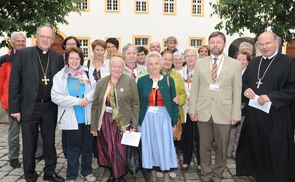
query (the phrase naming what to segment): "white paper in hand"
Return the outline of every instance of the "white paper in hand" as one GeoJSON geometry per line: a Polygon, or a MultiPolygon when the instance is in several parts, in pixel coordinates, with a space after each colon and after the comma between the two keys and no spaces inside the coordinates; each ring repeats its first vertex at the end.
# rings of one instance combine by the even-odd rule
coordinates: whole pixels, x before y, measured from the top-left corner
{"type": "Polygon", "coordinates": [[[138,147],[141,136],[141,133],[139,132],[129,131],[125,131],[123,134],[122,141],[121,139],[121,144],[135,147],[138,147]]]}
{"type": "Polygon", "coordinates": [[[269,113],[272,102],[267,102],[263,105],[261,106],[258,102],[258,100],[257,102],[259,96],[257,95],[256,94],[254,99],[250,99],[249,102],[249,106],[250,106],[265,112],[268,113],[269,113]]]}

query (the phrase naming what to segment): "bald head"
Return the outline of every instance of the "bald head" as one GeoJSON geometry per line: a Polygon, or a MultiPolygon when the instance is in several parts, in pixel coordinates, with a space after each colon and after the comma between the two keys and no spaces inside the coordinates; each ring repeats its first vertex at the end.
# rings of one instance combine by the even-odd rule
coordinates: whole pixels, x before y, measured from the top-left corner
{"type": "Polygon", "coordinates": [[[260,34],[258,38],[258,47],[261,52],[263,56],[268,58],[272,56],[277,52],[278,48],[278,42],[277,35],[275,33],[271,32],[264,32],[260,34]]]}
{"type": "Polygon", "coordinates": [[[151,53],[152,51],[156,51],[160,53],[161,51],[161,46],[159,42],[155,41],[153,43],[152,41],[150,45],[150,49],[151,53]]]}

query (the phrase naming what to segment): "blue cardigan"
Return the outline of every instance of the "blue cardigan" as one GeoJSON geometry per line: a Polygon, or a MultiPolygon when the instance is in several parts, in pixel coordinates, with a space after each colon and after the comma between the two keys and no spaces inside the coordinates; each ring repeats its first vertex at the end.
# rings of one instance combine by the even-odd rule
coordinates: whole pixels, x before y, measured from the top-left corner
{"type": "MultiPolygon", "coordinates": [[[[177,123],[178,117],[178,105],[173,102],[173,98],[176,97],[176,93],[175,86],[173,79],[169,76],[169,87],[167,81],[167,77],[163,74],[163,79],[158,82],[159,89],[161,93],[164,103],[165,106],[171,118],[171,121],[173,126],[177,123]]],[[[153,81],[149,76],[150,75],[146,75],[144,76],[139,78],[137,83],[140,102],[140,106],[139,121],[138,123],[140,126],[145,116],[148,106],[148,100],[152,89],[153,81]]]]}

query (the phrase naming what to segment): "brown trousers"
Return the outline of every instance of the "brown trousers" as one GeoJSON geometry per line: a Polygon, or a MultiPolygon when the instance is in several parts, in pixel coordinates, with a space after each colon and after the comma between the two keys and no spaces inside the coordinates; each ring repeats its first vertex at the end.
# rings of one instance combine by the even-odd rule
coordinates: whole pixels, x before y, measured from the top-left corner
{"type": "Polygon", "coordinates": [[[222,174],[224,171],[226,163],[226,159],[228,145],[229,141],[230,125],[228,124],[218,124],[214,123],[212,117],[211,117],[208,122],[206,122],[198,121],[197,123],[199,131],[200,141],[200,146],[201,168],[201,172],[204,179],[209,179],[213,178],[214,179],[218,179],[215,181],[217,181],[221,180],[222,174]],[[215,163],[213,168],[212,165],[211,155],[213,149],[215,153],[215,163]],[[214,143],[214,148],[213,146],[214,143]]]}

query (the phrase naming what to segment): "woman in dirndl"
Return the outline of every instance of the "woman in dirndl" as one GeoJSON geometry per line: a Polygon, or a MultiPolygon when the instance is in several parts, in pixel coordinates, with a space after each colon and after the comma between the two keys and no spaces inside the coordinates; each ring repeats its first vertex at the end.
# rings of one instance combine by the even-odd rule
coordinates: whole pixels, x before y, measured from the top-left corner
{"type": "Polygon", "coordinates": [[[139,99],[136,84],[134,79],[127,75],[122,74],[125,64],[121,56],[113,56],[110,61],[109,65],[110,71],[110,75],[103,78],[97,84],[93,99],[93,103],[91,111],[91,133],[95,136],[97,136],[98,152],[99,165],[108,168],[110,171],[110,177],[108,181],[126,181],[123,177],[127,172],[126,163],[126,147],[121,144],[122,134],[130,125],[131,122],[134,128],[137,126],[139,110],[139,99]]]}
{"type": "Polygon", "coordinates": [[[163,181],[168,182],[169,180],[169,171],[178,167],[178,165],[173,138],[173,127],[176,123],[178,119],[178,105],[173,102],[173,99],[176,95],[174,80],[170,76],[168,78],[160,73],[161,68],[162,56],[157,52],[152,52],[147,55],[147,66],[149,74],[140,78],[137,83],[140,101],[140,107],[139,122],[141,134],[142,154],[142,167],[151,170],[151,181],[156,182],[156,170],[164,172],[163,181]]]}

